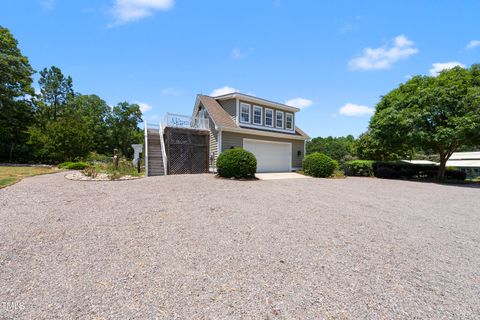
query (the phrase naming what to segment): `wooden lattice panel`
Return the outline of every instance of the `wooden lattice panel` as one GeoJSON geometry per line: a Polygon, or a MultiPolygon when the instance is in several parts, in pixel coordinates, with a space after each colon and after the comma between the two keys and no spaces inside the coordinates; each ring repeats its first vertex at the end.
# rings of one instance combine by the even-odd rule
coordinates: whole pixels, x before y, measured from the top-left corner
{"type": "Polygon", "coordinates": [[[180,128],[167,127],[165,130],[165,144],[167,156],[167,168],[168,174],[179,174],[202,173],[208,172],[209,158],[209,132],[204,130],[196,130],[180,128]]]}

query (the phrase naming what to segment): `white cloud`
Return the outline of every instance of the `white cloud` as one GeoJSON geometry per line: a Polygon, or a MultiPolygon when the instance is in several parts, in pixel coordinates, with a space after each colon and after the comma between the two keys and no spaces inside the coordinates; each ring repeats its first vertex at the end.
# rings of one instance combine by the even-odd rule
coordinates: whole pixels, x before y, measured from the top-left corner
{"type": "Polygon", "coordinates": [[[231,93],[239,92],[239,90],[238,89],[227,86],[225,86],[221,88],[214,89],[210,95],[210,96],[214,97],[224,95],[231,93]]]}
{"type": "Polygon", "coordinates": [[[249,56],[253,51],[254,50],[253,48],[243,49],[239,47],[235,47],[231,52],[230,56],[232,59],[236,59],[236,60],[245,58],[249,56]]]}
{"type": "Polygon", "coordinates": [[[457,61],[450,61],[452,62],[438,63],[434,63],[433,62],[432,67],[429,71],[431,76],[435,76],[439,75],[441,71],[451,69],[457,66],[464,68],[466,67],[465,65],[457,61]]]}
{"type": "Polygon", "coordinates": [[[480,46],[480,40],[471,40],[466,46],[465,48],[468,49],[472,49],[476,47],[480,46]]]}
{"type": "Polygon", "coordinates": [[[140,107],[141,112],[143,113],[147,112],[152,109],[152,106],[146,103],[142,102],[136,102],[140,107]]]}
{"type": "Polygon", "coordinates": [[[399,35],[393,39],[393,44],[387,45],[377,48],[365,48],[362,55],[349,61],[349,65],[352,70],[377,70],[388,69],[395,63],[419,52],[419,50],[414,47],[414,42],[410,40],[404,35],[399,35]]]}
{"type": "Polygon", "coordinates": [[[364,116],[371,115],[374,113],[374,108],[369,107],[367,106],[350,103],[347,103],[339,109],[339,114],[346,116],[356,117],[360,117],[364,116]]]}
{"type": "Polygon", "coordinates": [[[111,10],[111,14],[114,16],[115,22],[109,26],[114,26],[119,25],[130,22],[136,21],[145,17],[150,16],[156,11],[166,11],[170,9],[174,6],[175,2],[174,0],[115,0],[115,4],[111,10]]]}
{"type": "Polygon", "coordinates": [[[305,98],[297,97],[299,98],[296,98],[286,101],[285,104],[291,106],[301,109],[311,106],[313,103],[313,101],[305,98]]]}
{"type": "Polygon", "coordinates": [[[182,93],[179,89],[171,87],[169,88],[165,88],[161,90],[161,94],[163,95],[170,96],[178,96],[182,94],[182,93]]]}

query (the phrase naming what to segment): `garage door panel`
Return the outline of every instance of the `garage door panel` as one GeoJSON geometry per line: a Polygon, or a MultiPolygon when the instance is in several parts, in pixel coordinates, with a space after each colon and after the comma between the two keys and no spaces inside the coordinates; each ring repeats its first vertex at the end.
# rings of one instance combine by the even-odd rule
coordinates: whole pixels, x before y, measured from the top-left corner
{"type": "Polygon", "coordinates": [[[260,140],[244,139],[244,149],[253,153],[257,160],[257,172],[276,172],[289,171],[291,162],[291,143],[280,143],[260,140]]]}

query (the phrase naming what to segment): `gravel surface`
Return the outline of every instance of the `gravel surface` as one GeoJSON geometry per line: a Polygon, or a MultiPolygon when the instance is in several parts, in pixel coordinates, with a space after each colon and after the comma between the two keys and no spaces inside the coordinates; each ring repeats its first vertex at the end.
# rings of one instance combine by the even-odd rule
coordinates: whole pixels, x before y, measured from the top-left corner
{"type": "Polygon", "coordinates": [[[218,179],[211,175],[166,176],[127,181],[99,182],[70,181],[61,173],[29,178],[0,191],[0,319],[318,319],[480,319],[480,188],[361,178],[332,180],[318,179],[301,179],[266,181],[235,181],[218,179]]]}

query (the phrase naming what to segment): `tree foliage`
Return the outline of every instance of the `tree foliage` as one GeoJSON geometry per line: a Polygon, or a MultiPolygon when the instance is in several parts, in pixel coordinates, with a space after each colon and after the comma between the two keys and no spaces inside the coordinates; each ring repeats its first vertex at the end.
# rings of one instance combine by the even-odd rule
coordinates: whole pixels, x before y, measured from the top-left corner
{"type": "Polygon", "coordinates": [[[321,137],[317,137],[307,142],[306,148],[307,154],[311,154],[315,152],[323,153],[336,160],[339,161],[349,160],[355,157],[355,138],[351,135],[344,137],[332,137],[330,136],[325,138],[321,137]]]}
{"type": "Polygon", "coordinates": [[[23,56],[17,46],[17,42],[8,29],[0,27],[0,160],[30,162],[58,162],[76,160],[86,157],[90,152],[111,155],[114,148],[119,148],[126,157],[133,155],[130,144],[143,142],[143,133],[138,127],[142,115],[138,105],[122,102],[112,109],[97,95],[83,95],[74,93],[72,77],[64,75],[59,67],[44,68],[40,73],[39,85],[40,93],[36,95],[32,87],[34,71],[29,64],[27,57],[23,56]]]}
{"type": "Polygon", "coordinates": [[[27,128],[31,124],[33,117],[32,105],[29,98],[35,93],[32,87],[32,76],[34,71],[30,65],[27,57],[22,55],[17,42],[9,30],[0,26],[0,159],[12,161],[12,157],[17,157],[17,151],[21,151],[26,149],[24,145],[28,139],[27,128]]]}
{"type": "Polygon", "coordinates": [[[126,102],[122,102],[114,106],[108,120],[108,124],[111,129],[111,137],[110,144],[119,148],[123,155],[130,156],[134,153],[131,144],[141,143],[143,135],[143,133],[138,127],[138,123],[142,121],[142,114],[138,104],[130,104],[126,102]]]}
{"type": "Polygon", "coordinates": [[[437,177],[443,178],[445,171],[446,160],[461,146],[477,145],[480,138],[480,65],[474,65],[468,69],[458,67],[444,71],[438,77],[424,76],[417,76],[385,95],[377,106],[376,111],[370,123],[368,133],[373,143],[369,145],[378,146],[378,151],[385,152],[407,157],[417,149],[427,153],[432,151],[438,154],[440,159],[440,169],[437,177]]]}
{"type": "Polygon", "coordinates": [[[73,82],[70,76],[65,77],[58,67],[53,66],[48,69],[44,68],[40,73],[39,84],[40,88],[42,105],[45,109],[44,114],[48,119],[52,118],[55,120],[61,110],[74,95],[73,88],[73,82]]]}

